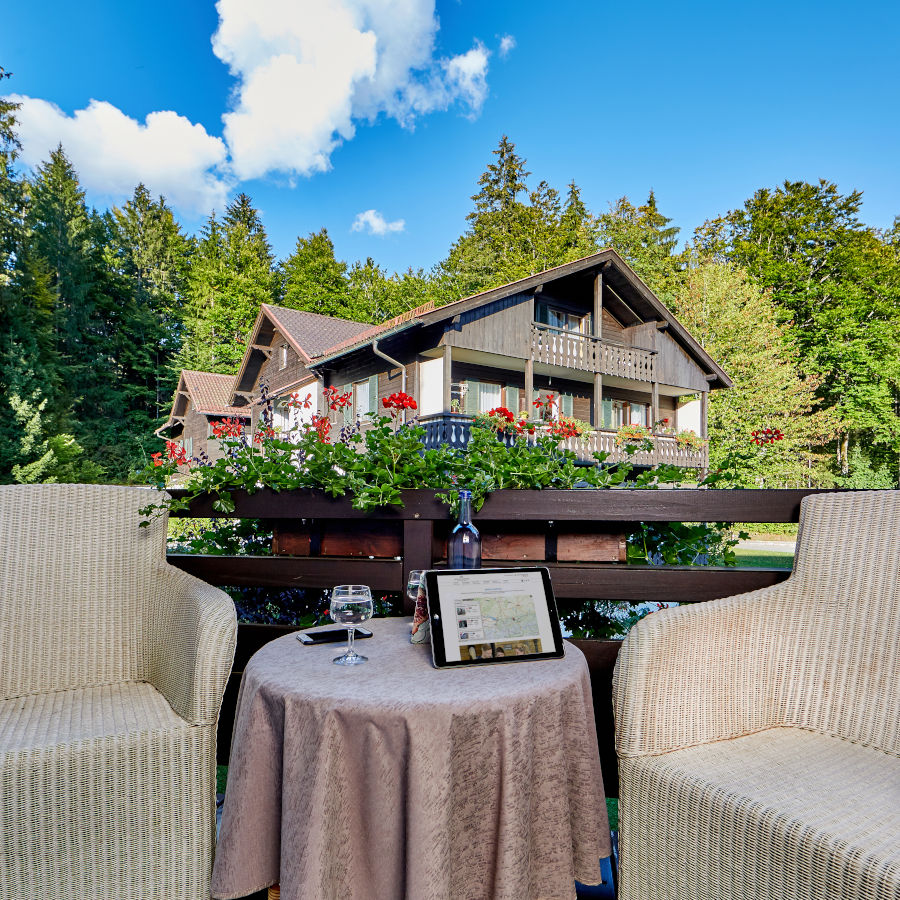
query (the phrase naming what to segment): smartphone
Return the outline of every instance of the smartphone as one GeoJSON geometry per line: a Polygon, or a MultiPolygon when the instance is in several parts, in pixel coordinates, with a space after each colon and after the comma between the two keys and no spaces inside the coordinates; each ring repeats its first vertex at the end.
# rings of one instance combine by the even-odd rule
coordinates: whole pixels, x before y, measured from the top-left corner
{"type": "MultiPolygon", "coordinates": [[[[347,628],[335,628],[312,633],[304,632],[300,632],[296,634],[297,640],[304,644],[310,644],[327,643],[343,641],[347,639],[347,628]]],[[[368,629],[357,626],[355,629],[355,639],[362,639],[372,637],[372,632],[368,629]]]]}

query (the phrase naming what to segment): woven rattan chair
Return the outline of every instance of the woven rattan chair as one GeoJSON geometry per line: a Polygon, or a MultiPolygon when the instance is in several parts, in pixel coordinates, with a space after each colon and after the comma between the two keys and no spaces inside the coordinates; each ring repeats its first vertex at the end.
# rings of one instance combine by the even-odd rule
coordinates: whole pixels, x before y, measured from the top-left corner
{"type": "Polygon", "coordinates": [[[636,625],[621,648],[614,681],[617,747],[620,765],[621,900],[731,900],[737,898],[896,900],[900,897],[900,560],[900,491],[813,496],[803,500],[795,566],[790,579],[774,587],[715,601],[657,612],[636,625]]]}
{"type": "Polygon", "coordinates": [[[0,487],[0,899],[7,900],[207,900],[215,834],[214,793],[216,721],[233,654],[236,628],[234,606],[226,594],[164,563],[165,518],[141,530],[138,509],[155,499],[148,489],[104,486],[43,485],[0,487]]]}

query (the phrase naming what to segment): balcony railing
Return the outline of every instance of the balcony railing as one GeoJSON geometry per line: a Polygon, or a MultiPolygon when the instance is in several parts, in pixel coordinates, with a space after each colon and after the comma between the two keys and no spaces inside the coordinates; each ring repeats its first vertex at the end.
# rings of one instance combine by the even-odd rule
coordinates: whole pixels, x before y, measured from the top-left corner
{"type": "MultiPolygon", "coordinates": [[[[790,574],[787,570],[698,567],[637,566],[614,563],[567,562],[557,558],[555,532],[580,528],[587,533],[628,530],[636,522],[798,522],[800,499],[816,490],[680,490],[499,491],[491,495],[476,516],[476,524],[484,533],[503,528],[533,528],[548,536],[545,564],[550,571],[555,595],[561,611],[591,599],[603,601],[659,601],[691,603],[745,592],[781,582],[790,574]]],[[[199,497],[175,516],[245,518],[329,524],[363,523],[380,530],[393,529],[399,536],[399,553],[386,558],[325,556],[318,545],[303,556],[231,556],[169,555],[169,562],[214,584],[252,587],[331,588],[337,581],[366,583],[376,590],[403,593],[410,570],[440,567],[450,520],[447,509],[429,490],[404,491],[404,505],[367,513],[353,508],[349,500],[309,490],[275,492],[263,489],[252,495],[235,491],[235,511],[226,514],[213,509],[213,497],[199,497]]],[[[613,640],[574,641],[588,655],[607,794],[615,795],[617,783],[609,680],[621,642],[613,640]]],[[[234,706],[245,661],[264,643],[296,628],[245,624],[239,626],[238,647],[219,727],[219,760],[227,761],[234,706]]]]}
{"type": "MultiPolygon", "coordinates": [[[[691,468],[708,468],[708,449],[704,447],[698,451],[691,451],[680,447],[674,437],[667,435],[653,435],[654,450],[642,451],[627,458],[624,449],[616,444],[616,432],[608,430],[589,431],[580,437],[565,440],[562,445],[577,454],[579,459],[592,461],[594,452],[604,452],[608,454],[608,461],[614,463],[630,459],[635,465],[644,466],[668,464],[691,468]]],[[[427,449],[443,445],[461,449],[467,446],[470,437],[472,417],[457,413],[447,414],[442,413],[421,417],[420,422],[426,432],[424,443],[427,449]]],[[[512,436],[500,437],[507,442],[514,440],[512,436]]]]}
{"type": "Polygon", "coordinates": [[[649,382],[654,381],[654,359],[657,351],[638,348],[541,324],[535,322],[532,326],[532,354],[535,362],[594,373],[621,377],[633,380],[649,382]]]}

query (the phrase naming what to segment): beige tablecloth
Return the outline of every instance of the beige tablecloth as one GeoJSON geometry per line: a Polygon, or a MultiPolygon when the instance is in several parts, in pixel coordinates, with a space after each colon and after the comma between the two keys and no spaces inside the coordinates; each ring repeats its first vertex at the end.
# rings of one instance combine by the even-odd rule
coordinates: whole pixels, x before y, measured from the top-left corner
{"type": "Polygon", "coordinates": [[[244,673],[237,710],[226,797],[212,883],[214,898],[238,898],[280,881],[282,900],[560,900],[574,897],[574,881],[600,883],[598,859],[611,851],[587,665],[581,652],[567,643],[565,659],[440,670],[431,667],[430,646],[408,644],[410,619],[371,620],[374,637],[357,644],[370,663],[353,668],[332,665],[341,645],[302,646],[291,634],[267,645],[251,659],[244,673]]]}

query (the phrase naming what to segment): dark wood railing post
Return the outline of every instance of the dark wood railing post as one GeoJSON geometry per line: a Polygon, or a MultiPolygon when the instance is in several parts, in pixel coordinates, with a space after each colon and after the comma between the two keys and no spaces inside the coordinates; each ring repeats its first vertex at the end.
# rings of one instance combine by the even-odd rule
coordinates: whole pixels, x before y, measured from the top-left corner
{"type": "Polygon", "coordinates": [[[412,615],[414,603],[406,594],[406,585],[411,571],[429,569],[433,567],[433,552],[434,524],[433,520],[414,519],[403,521],[403,553],[402,584],[399,588],[403,595],[403,607],[405,615],[412,615]]]}

